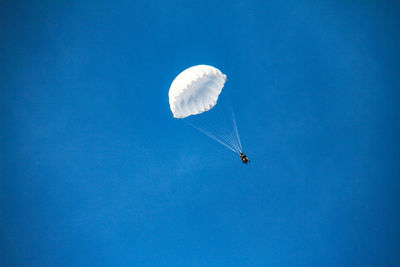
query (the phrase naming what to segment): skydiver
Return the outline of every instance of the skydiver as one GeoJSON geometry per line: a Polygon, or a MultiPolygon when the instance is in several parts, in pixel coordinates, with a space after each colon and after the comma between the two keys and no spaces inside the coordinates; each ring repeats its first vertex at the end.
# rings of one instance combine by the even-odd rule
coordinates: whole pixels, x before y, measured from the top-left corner
{"type": "Polygon", "coordinates": [[[244,164],[248,164],[248,162],[250,162],[249,158],[246,156],[244,152],[241,152],[240,156],[242,161],[244,164]]]}

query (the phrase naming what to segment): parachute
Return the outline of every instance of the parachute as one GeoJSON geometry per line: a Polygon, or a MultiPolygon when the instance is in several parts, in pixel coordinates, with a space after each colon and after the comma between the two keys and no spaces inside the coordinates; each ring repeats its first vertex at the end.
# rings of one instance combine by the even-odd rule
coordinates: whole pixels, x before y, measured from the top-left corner
{"type": "Polygon", "coordinates": [[[169,91],[169,101],[171,110],[175,118],[185,118],[191,115],[199,114],[209,110],[215,106],[219,96],[226,81],[226,75],[222,74],[219,70],[211,66],[203,65],[199,65],[187,69],[180,73],[173,81],[169,91]]]}
{"type": "Polygon", "coordinates": [[[216,68],[208,65],[198,65],[189,68],[180,73],[173,81],[169,90],[169,100],[170,108],[174,117],[178,119],[182,119],[191,126],[238,154],[242,153],[242,148],[234,114],[232,107],[229,108],[223,107],[218,111],[216,106],[220,106],[219,99],[226,81],[228,77],[216,68]]]}

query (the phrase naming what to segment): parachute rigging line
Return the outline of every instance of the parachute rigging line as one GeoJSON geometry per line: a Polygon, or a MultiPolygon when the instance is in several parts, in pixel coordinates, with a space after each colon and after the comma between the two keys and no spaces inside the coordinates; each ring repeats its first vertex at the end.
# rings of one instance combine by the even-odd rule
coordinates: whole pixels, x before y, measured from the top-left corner
{"type": "Polygon", "coordinates": [[[219,138],[213,134],[208,131],[207,131],[196,126],[192,123],[187,120],[188,119],[183,119],[185,122],[197,130],[201,132],[219,143],[226,147],[232,151],[236,153],[238,152],[237,149],[235,149],[226,143],[226,141],[222,141],[221,138],[219,138]]]}
{"type": "Polygon", "coordinates": [[[240,138],[238,130],[235,116],[234,111],[232,107],[233,106],[230,106],[232,117],[233,124],[236,137],[236,139],[238,143],[240,151],[238,152],[242,152],[242,147],[240,138]]]}

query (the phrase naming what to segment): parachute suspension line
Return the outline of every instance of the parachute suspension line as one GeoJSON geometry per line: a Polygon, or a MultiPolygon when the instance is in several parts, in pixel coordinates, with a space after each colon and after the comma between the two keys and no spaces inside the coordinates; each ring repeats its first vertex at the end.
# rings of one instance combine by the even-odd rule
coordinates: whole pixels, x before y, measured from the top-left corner
{"type": "Polygon", "coordinates": [[[235,117],[231,102],[228,96],[228,98],[223,98],[226,100],[219,103],[219,108],[212,109],[210,112],[215,114],[217,120],[208,121],[211,126],[209,131],[219,138],[223,140],[228,144],[229,144],[234,148],[235,152],[239,154],[242,152],[242,148],[238,131],[235,117]],[[224,132],[218,131],[214,133],[211,129],[217,129],[220,124],[224,124],[223,126],[224,132]]]}
{"type": "MultiPolygon", "coordinates": [[[[185,121],[194,128],[205,134],[215,140],[219,140],[217,141],[221,143],[221,142],[225,143],[222,145],[226,146],[228,145],[232,151],[232,146],[233,142],[228,139],[224,134],[217,130],[220,122],[222,122],[223,121],[207,120],[199,119],[201,120],[196,120],[196,118],[188,117],[190,118],[185,118],[184,121],[185,121]]],[[[202,114],[198,115],[202,117],[202,114]]],[[[215,111],[214,109],[214,115],[215,113],[216,115],[215,111]]]]}
{"type": "Polygon", "coordinates": [[[224,116],[226,121],[229,122],[229,126],[231,130],[230,133],[229,132],[233,144],[235,144],[236,151],[239,155],[242,151],[240,141],[238,141],[237,132],[236,121],[234,117],[230,116],[229,112],[228,110],[230,109],[232,113],[233,111],[232,105],[229,98],[227,98],[227,103],[228,107],[225,108],[226,112],[224,112],[224,116]]]}
{"type": "Polygon", "coordinates": [[[200,128],[196,126],[187,120],[185,118],[184,121],[197,130],[208,136],[229,149],[234,152],[238,152],[235,149],[223,141],[221,140],[211,133],[200,128]]]}
{"type": "MultiPolygon", "coordinates": [[[[225,114],[226,115],[225,109],[223,107],[222,109],[217,107],[209,111],[211,115],[208,120],[197,120],[194,117],[192,122],[190,118],[186,119],[193,124],[197,126],[203,130],[211,134],[216,138],[228,145],[236,151],[233,152],[237,152],[237,148],[236,143],[232,135],[231,127],[232,127],[228,120],[226,120],[226,116],[222,116],[225,114]]],[[[198,115],[202,117],[202,114],[198,115]]]]}
{"type": "Polygon", "coordinates": [[[239,146],[240,151],[238,152],[242,152],[242,147],[240,138],[238,130],[235,116],[232,106],[230,107],[231,111],[232,117],[234,128],[235,133],[237,142],[239,146]]]}
{"type": "Polygon", "coordinates": [[[227,120],[225,115],[226,115],[223,108],[221,109],[216,108],[215,112],[218,118],[218,120],[217,122],[225,124],[223,125],[223,129],[228,130],[229,131],[225,131],[220,134],[227,142],[228,143],[236,150],[237,150],[237,145],[236,147],[235,141],[232,137],[232,132],[229,130],[231,125],[230,126],[229,120],[227,120]]]}
{"type": "Polygon", "coordinates": [[[223,102],[219,105],[223,104],[222,105],[223,108],[219,109],[218,108],[214,111],[217,117],[218,117],[218,121],[216,122],[222,123],[224,124],[223,129],[224,129],[228,130],[218,135],[222,138],[229,144],[233,147],[235,151],[234,152],[240,154],[239,147],[238,143],[236,141],[234,136],[234,132],[232,128],[232,122],[231,122],[229,117],[227,114],[227,110],[223,102]]]}
{"type": "Polygon", "coordinates": [[[207,120],[191,121],[190,118],[184,120],[196,128],[200,128],[197,130],[202,130],[201,132],[206,133],[204,132],[208,133],[206,135],[210,137],[210,135],[212,135],[214,140],[218,140],[219,142],[223,142],[225,146],[228,145],[232,151],[232,142],[223,134],[217,130],[215,129],[218,129],[218,125],[216,121],[212,120],[211,121],[207,120]]]}
{"type": "Polygon", "coordinates": [[[230,132],[226,133],[227,139],[229,139],[230,143],[231,144],[233,145],[236,151],[236,152],[240,154],[239,150],[239,146],[234,136],[235,133],[234,133],[231,120],[230,119],[228,115],[227,117],[227,109],[223,109],[224,112],[220,114],[221,120],[225,122],[227,127],[225,128],[230,130],[228,131],[230,132]]]}
{"type": "Polygon", "coordinates": [[[227,128],[231,129],[229,132],[229,136],[230,142],[235,148],[236,151],[239,155],[242,151],[242,147],[239,134],[238,131],[236,120],[233,108],[228,94],[225,99],[225,102],[219,103],[224,106],[223,108],[219,110],[221,113],[219,114],[222,121],[226,122],[228,127],[227,128]]]}

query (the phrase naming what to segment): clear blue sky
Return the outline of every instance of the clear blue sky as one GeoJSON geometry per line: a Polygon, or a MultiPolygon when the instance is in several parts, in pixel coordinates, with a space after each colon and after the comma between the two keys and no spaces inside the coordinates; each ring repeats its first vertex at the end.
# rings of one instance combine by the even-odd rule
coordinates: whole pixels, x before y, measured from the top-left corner
{"type": "Polygon", "coordinates": [[[317,1],[150,1],[3,1],[0,5],[0,154],[0,265],[5,266],[399,266],[400,216],[399,90],[400,4],[388,1],[340,1],[325,3],[317,1]],[[243,165],[237,155],[171,116],[168,101],[168,89],[175,76],[184,69],[196,64],[209,64],[217,67],[229,77],[226,86],[234,106],[244,149],[253,161],[249,166],[243,165]]]}

